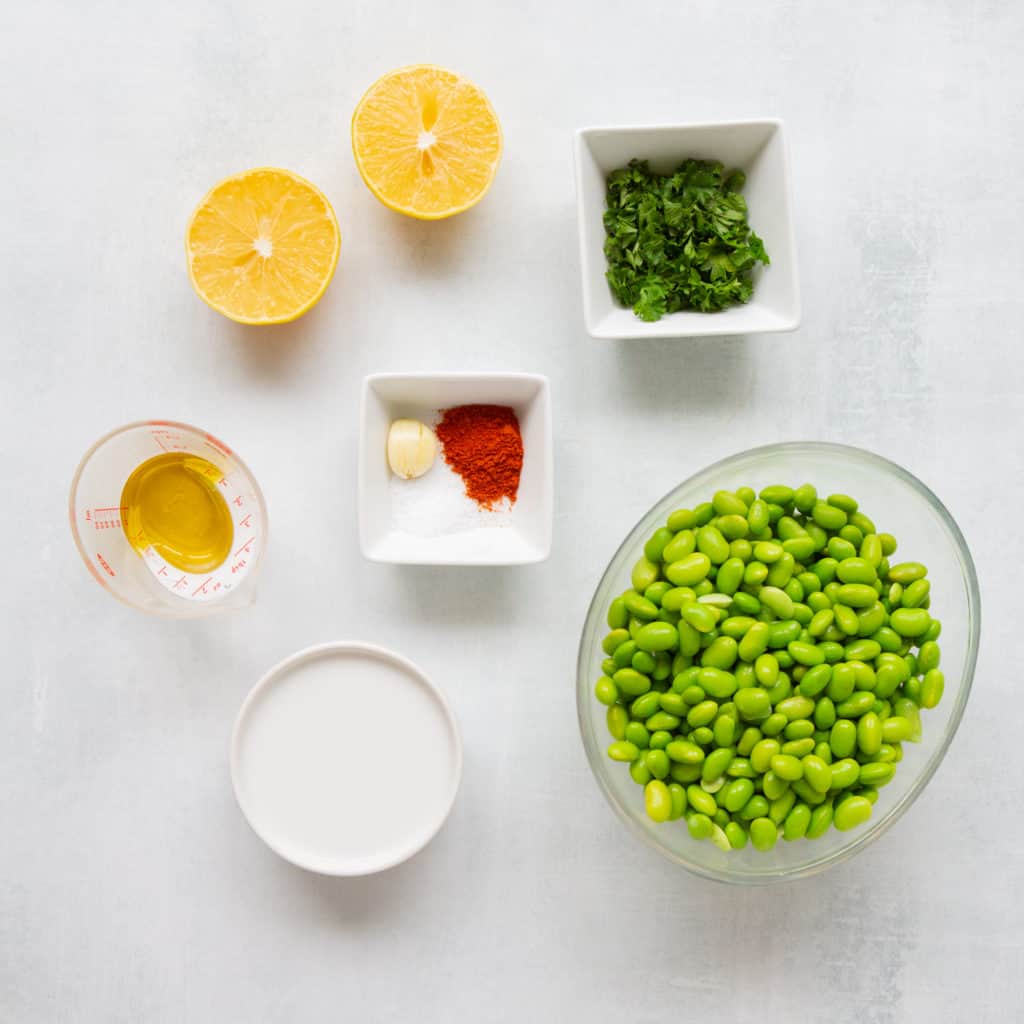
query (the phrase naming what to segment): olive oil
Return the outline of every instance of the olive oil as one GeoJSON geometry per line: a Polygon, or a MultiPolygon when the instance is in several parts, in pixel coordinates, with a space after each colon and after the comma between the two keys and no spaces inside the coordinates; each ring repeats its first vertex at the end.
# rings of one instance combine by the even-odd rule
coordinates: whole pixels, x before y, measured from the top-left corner
{"type": "Polygon", "coordinates": [[[121,523],[129,542],[140,554],[151,546],[167,563],[184,572],[205,573],[217,568],[227,559],[231,551],[234,530],[230,510],[217,485],[223,474],[214,464],[196,455],[170,451],[147,460],[136,468],[125,483],[121,497],[121,523]]]}

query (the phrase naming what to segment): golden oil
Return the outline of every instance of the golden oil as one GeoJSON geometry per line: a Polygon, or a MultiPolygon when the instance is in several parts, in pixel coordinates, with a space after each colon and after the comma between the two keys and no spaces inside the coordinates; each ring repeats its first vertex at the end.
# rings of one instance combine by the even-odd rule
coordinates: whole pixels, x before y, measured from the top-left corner
{"type": "Polygon", "coordinates": [[[138,466],[125,483],[121,497],[121,522],[129,543],[140,553],[150,546],[169,564],[182,571],[192,573],[209,572],[221,565],[230,554],[234,531],[230,510],[217,485],[224,473],[213,464],[199,456],[177,452],[170,452],[153,457],[138,466]]]}

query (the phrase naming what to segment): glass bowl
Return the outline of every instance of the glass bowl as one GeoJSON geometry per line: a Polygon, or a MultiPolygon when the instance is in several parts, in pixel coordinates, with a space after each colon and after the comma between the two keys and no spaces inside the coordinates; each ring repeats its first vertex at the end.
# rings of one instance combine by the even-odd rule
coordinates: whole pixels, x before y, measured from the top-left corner
{"type": "Polygon", "coordinates": [[[980,598],[974,564],[960,529],[937,497],[909,472],[881,457],[861,449],[828,443],[800,442],[773,445],[745,451],[713,464],[673,489],[644,515],[617,550],[598,585],[587,614],[578,655],[577,702],[581,733],[592,772],[616,814],[644,842],[686,869],[704,877],[736,884],[765,884],[809,876],[841,862],[868,846],[898,821],[928,783],[946,753],[962,717],[972,683],[980,632],[980,598]],[[631,568],[642,553],[643,543],[676,507],[694,507],[720,489],[733,490],[745,485],[757,490],[774,482],[796,486],[810,481],[821,494],[840,492],[853,495],[880,530],[894,534],[900,544],[896,559],[926,563],[932,584],[930,609],[943,625],[940,641],[946,686],[940,706],[922,713],[922,742],[904,744],[904,756],[892,781],[880,790],[870,821],[846,833],[831,829],[817,840],[780,841],[772,851],[762,852],[749,845],[742,850],[723,851],[709,841],[692,840],[683,821],[655,823],[644,813],[643,788],[632,781],[626,765],[607,758],[606,708],[596,700],[592,687],[601,674],[601,640],[607,631],[606,612],[612,599],[630,586],[631,568]]]}

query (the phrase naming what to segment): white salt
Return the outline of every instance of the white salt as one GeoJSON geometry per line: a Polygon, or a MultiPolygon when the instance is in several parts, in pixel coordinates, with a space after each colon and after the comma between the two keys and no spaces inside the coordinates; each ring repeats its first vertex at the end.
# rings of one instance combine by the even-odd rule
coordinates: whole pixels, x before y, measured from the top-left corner
{"type": "Polygon", "coordinates": [[[433,466],[424,476],[409,481],[392,474],[389,485],[391,525],[394,530],[420,537],[436,537],[481,528],[501,528],[510,526],[511,503],[505,498],[492,509],[483,509],[466,494],[463,480],[444,460],[440,453],[433,466]]]}

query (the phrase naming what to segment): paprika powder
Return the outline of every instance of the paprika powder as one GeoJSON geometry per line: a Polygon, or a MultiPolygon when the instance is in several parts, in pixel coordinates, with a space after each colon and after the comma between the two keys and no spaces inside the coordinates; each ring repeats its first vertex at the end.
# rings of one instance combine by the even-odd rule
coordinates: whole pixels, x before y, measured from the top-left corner
{"type": "Polygon", "coordinates": [[[516,500],[523,460],[523,443],[517,418],[513,409],[497,405],[475,404],[455,407],[443,411],[435,432],[442,446],[445,461],[463,480],[466,494],[484,509],[492,509],[506,497],[511,505],[516,500]]]}

